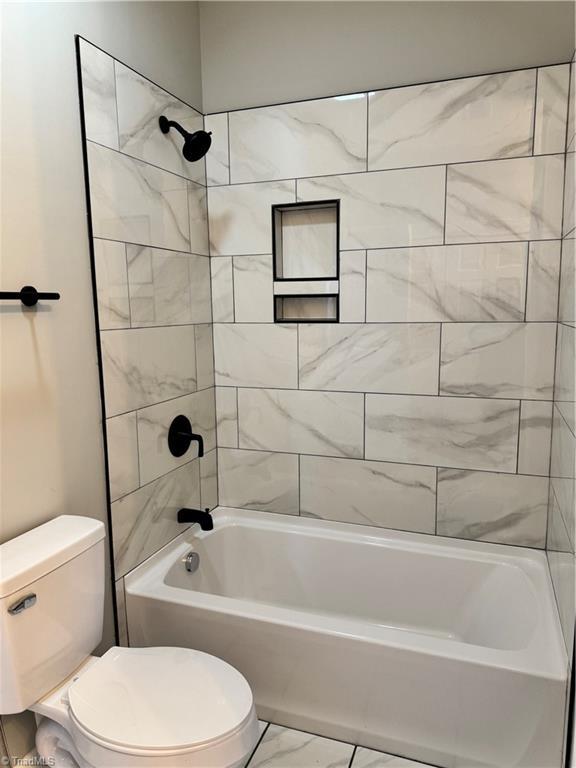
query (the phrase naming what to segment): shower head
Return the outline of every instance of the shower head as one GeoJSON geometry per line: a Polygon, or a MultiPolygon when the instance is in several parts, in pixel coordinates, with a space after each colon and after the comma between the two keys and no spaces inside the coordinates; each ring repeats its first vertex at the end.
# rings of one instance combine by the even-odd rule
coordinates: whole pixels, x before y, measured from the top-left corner
{"type": "Polygon", "coordinates": [[[159,126],[162,133],[167,134],[171,128],[175,128],[184,138],[184,144],[182,150],[184,158],[190,162],[196,161],[202,158],[209,150],[211,143],[211,132],[207,132],[200,130],[193,133],[189,133],[176,122],[168,120],[165,116],[160,116],[159,121],[159,126]]]}

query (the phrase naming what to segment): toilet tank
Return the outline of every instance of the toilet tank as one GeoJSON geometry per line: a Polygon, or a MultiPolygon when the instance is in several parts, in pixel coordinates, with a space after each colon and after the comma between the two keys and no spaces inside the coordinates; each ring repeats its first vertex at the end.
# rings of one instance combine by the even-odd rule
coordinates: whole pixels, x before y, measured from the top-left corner
{"type": "Polygon", "coordinates": [[[86,517],[65,515],[56,518],[0,546],[0,715],[24,711],[62,682],[86,659],[99,643],[102,637],[105,581],[104,568],[105,529],[102,522],[86,517]]]}

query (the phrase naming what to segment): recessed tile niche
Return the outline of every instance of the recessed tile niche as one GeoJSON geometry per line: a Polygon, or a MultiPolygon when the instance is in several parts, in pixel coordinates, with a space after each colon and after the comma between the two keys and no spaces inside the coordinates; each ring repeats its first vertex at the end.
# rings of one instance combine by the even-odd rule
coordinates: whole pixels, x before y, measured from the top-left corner
{"type": "Polygon", "coordinates": [[[304,321],[309,322],[338,322],[339,266],[339,200],[324,200],[272,206],[274,293],[274,314],[276,322],[304,321]]]}

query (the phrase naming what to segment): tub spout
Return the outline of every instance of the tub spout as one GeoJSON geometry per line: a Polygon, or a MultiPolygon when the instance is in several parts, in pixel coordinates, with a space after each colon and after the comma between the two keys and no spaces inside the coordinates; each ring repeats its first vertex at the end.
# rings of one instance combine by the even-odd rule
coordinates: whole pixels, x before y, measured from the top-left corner
{"type": "Polygon", "coordinates": [[[177,521],[180,523],[198,523],[203,531],[213,530],[213,520],[208,507],[204,511],[195,509],[185,508],[181,508],[177,514],[177,521]]]}

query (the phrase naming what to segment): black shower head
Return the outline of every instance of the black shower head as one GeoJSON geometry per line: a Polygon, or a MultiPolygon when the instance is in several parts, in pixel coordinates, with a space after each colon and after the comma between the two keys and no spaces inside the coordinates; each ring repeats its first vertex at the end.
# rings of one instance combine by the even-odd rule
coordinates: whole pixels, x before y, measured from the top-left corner
{"type": "Polygon", "coordinates": [[[164,116],[159,117],[159,125],[162,133],[167,134],[171,128],[175,128],[184,138],[184,144],[182,150],[184,158],[190,162],[196,161],[202,158],[208,151],[211,145],[211,132],[207,132],[200,130],[193,133],[189,133],[174,121],[169,120],[164,116]]]}

